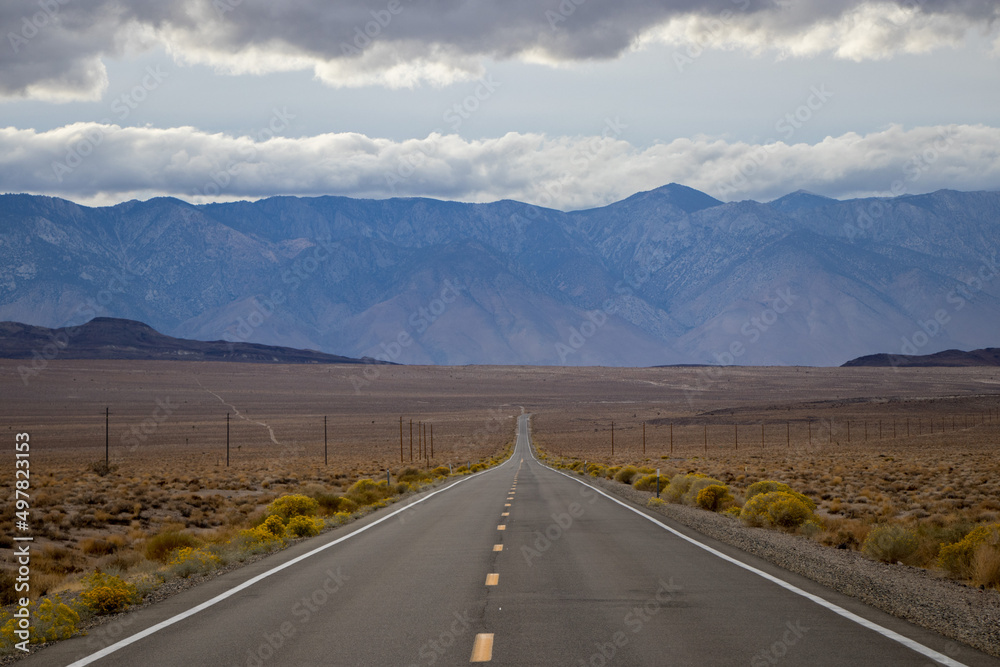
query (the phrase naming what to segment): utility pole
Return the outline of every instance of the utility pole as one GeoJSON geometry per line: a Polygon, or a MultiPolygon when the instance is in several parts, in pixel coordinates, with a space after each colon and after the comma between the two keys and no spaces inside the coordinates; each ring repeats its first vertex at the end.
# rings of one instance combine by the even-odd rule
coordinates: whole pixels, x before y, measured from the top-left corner
{"type": "Polygon", "coordinates": [[[399,423],[400,445],[400,459],[401,465],[404,461],[404,457],[403,434],[403,418],[404,417],[400,416],[399,423]]]}
{"type": "Polygon", "coordinates": [[[105,470],[109,470],[109,407],[106,407],[106,466],[105,470]]]}
{"type": "Polygon", "coordinates": [[[327,429],[327,416],[324,416],[324,465],[328,465],[328,452],[327,429]]]}
{"type": "Polygon", "coordinates": [[[646,453],[646,437],[645,428],[646,424],[644,421],[642,424],[642,450],[644,457],[646,453]]]}
{"type": "Polygon", "coordinates": [[[433,422],[430,426],[430,449],[431,447],[430,454],[431,458],[435,457],[434,456],[433,432],[433,422]]]}
{"type": "Polygon", "coordinates": [[[704,432],[704,451],[707,455],[707,424],[703,424],[704,432]]]}
{"type": "Polygon", "coordinates": [[[227,412],[226,425],[226,441],[227,463],[227,467],[229,467],[230,461],[230,413],[227,412]]]}
{"type": "Polygon", "coordinates": [[[409,454],[410,462],[414,461],[413,460],[413,422],[411,418],[409,421],[409,454]]]}
{"type": "Polygon", "coordinates": [[[611,451],[612,457],[614,454],[614,421],[612,421],[611,424],[611,451]]]}
{"type": "Polygon", "coordinates": [[[670,427],[670,453],[673,454],[674,446],[673,425],[671,422],[670,427]]]}

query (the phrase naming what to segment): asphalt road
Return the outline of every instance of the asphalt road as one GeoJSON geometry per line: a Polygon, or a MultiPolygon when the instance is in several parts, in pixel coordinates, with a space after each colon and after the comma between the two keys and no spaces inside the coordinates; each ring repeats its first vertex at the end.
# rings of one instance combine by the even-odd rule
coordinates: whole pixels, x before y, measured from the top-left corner
{"type": "Polygon", "coordinates": [[[999,665],[1000,661],[885,614],[633,506],[628,506],[535,460],[529,448],[528,417],[523,416],[513,459],[498,467],[372,514],[360,521],[213,580],[82,637],[59,643],[26,659],[21,665],[97,664],[102,666],[217,665],[455,665],[484,660],[500,665],[923,665],[940,664],[999,665]]]}

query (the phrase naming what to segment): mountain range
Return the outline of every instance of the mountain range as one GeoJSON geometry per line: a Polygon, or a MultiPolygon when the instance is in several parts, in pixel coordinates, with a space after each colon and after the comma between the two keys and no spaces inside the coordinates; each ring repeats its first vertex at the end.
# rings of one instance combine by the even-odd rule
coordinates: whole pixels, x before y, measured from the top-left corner
{"type": "Polygon", "coordinates": [[[839,201],[800,191],[768,203],[745,201],[724,203],[688,187],[672,184],[597,209],[564,212],[512,201],[471,204],[416,198],[377,200],[277,197],[257,201],[195,205],[167,197],[93,208],[50,197],[16,194],[0,196],[0,318],[53,328],[74,325],[102,316],[139,320],[173,337],[275,345],[412,364],[548,364],[646,366],[692,363],[834,365],[875,352],[912,355],[996,345],[1000,324],[1000,192],[941,191],[922,195],[839,201]]]}

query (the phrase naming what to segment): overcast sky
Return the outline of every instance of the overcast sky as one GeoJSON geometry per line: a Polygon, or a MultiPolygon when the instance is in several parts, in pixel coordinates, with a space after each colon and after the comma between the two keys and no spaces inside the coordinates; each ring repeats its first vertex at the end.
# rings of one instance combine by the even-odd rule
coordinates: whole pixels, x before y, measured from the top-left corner
{"type": "Polygon", "coordinates": [[[0,180],[5,191],[53,195],[92,205],[167,195],[194,202],[254,199],[272,195],[424,196],[469,201],[517,199],[564,209],[596,206],[675,181],[725,200],[769,200],[801,188],[836,198],[960,189],[1000,190],[1000,3],[992,0],[342,0],[158,0],[5,0],[0,6],[0,180]]]}

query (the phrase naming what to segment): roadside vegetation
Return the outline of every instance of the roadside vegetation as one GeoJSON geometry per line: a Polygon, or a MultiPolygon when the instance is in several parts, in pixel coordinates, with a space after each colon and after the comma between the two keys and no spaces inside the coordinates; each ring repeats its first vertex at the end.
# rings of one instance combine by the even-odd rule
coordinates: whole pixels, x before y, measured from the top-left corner
{"type": "MultiPolygon", "coordinates": [[[[95,464],[82,473],[68,465],[59,470],[46,464],[46,473],[35,479],[34,512],[43,519],[37,523],[36,542],[31,561],[31,644],[67,639],[103,616],[121,612],[138,605],[165,582],[201,577],[284,548],[297,539],[311,537],[349,523],[370,512],[407,499],[452,477],[472,474],[504,462],[514,448],[510,443],[503,451],[466,466],[402,467],[387,474],[331,472],[314,466],[297,468],[291,463],[254,467],[175,467],[174,472],[118,469],[95,464]]],[[[0,656],[13,654],[19,620],[12,616],[17,596],[14,573],[0,569],[0,656]]],[[[13,508],[7,507],[0,516],[0,535],[14,535],[13,508]]]]}
{"type": "MultiPolygon", "coordinates": [[[[901,564],[933,570],[969,585],[1000,590],[1000,498],[972,496],[961,502],[951,485],[931,497],[945,502],[930,507],[939,511],[932,513],[923,507],[901,508],[898,503],[909,496],[893,497],[892,490],[919,490],[916,481],[905,482],[893,475],[885,475],[889,489],[861,488],[849,503],[827,491],[814,498],[816,484],[794,489],[795,479],[810,474],[799,468],[797,474],[787,474],[790,483],[766,478],[767,470],[759,469],[760,476],[748,474],[744,465],[742,474],[723,472],[720,463],[694,459],[669,461],[673,465],[686,465],[688,471],[660,466],[660,476],[652,465],[614,465],[540,453],[547,464],[582,475],[612,480],[652,494],[647,503],[651,508],[671,503],[687,505],[719,513],[750,526],[784,531],[803,536],[834,548],[850,549],[887,564],[901,564]],[[689,469],[700,463],[706,464],[718,478],[689,469]]],[[[821,479],[843,486],[843,468],[832,467],[821,479]]],[[[778,472],[792,473],[788,467],[778,472]]]]}

